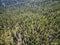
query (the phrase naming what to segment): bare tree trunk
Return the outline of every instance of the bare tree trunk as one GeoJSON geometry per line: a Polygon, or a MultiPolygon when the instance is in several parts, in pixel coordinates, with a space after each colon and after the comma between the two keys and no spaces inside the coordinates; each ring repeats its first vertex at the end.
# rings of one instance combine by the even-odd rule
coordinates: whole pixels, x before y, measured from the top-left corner
{"type": "Polygon", "coordinates": [[[22,45],[22,40],[20,32],[17,32],[16,34],[18,39],[17,40],[17,45],[22,45]]]}

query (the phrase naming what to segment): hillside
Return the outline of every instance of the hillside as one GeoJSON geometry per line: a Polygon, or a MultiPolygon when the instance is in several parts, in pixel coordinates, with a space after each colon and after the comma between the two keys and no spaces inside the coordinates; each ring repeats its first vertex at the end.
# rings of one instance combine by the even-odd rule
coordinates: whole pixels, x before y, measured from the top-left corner
{"type": "Polygon", "coordinates": [[[6,8],[9,7],[15,7],[13,6],[21,8],[19,7],[23,6],[28,6],[26,5],[36,6],[37,4],[37,6],[50,4],[52,3],[59,2],[59,0],[0,0],[0,7],[6,8]]]}
{"type": "Polygon", "coordinates": [[[1,9],[0,7],[1,11],[0,9],[0,45],[60,45],[60,1],[58,0],[59,1],[53,0],[54,1],[50,0],[49,1],[47,0],[32,0],[34,1],[30,0],[22,0],[24,1],[20,0],[10,0],[10,1],[6,0],[0,0],[1,3],[0,6],[4,8],[1,9]],[[11,1],[11,3],[11,4],[6,5],[6,7],[5,7],[1,5],[3,3],[1,2],[1,1],[5,2],[6,3],[7,1],[7,3],[11,1]],[[18,1],[19,2],[20,1],[20,3],[16,4],[15,2],[18,1]],[[44,2],[48,2],[49,3],[44,3],[44,2]],[[38,2],[40,1],[41,3],[38,2]],[[12,3],[13,1],[14,3],[12,3]]]}

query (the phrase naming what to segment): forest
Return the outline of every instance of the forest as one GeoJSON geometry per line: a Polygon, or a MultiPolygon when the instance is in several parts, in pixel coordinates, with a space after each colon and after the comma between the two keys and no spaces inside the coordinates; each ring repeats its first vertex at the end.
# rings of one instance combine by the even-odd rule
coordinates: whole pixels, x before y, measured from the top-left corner
{"type": "MultiPolygon", "coordinates": [[[[10,5],[9,7],[7,6],[5,7],[4,5],[3,8],[0,8],[0,45],[60,45],[60,1],[59,0],[55,1],[57,0],[53,0],[53,2],[49,1],[51,2],[45,2],[49,0],[44,1],[40,3],[39,0],[37,1],[35,0],[35,2],[30,2],[32,1],[28,2],[30,1],[23,3],[24,2],[20,2],[17,6],[16,4],[14,5],[10,5]]],[[[1,4],[0,6],[2,7],[1,4]]]]}

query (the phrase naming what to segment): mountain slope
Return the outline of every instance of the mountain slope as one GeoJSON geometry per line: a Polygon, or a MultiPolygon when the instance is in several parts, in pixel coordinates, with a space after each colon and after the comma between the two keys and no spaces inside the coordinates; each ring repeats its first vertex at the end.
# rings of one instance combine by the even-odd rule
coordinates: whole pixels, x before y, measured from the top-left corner
{"type": "Polygon", "coordinates": [[[52,1],[54,0],[0,0],[1,3],[0,4],[2,7],[7,7],[8,6],[9,7],[14,6],[12,7],[17,6],[19,7],[20,5],[20,7],[26,5],[30,4],[31,5],[45,5],[49,3],[53,3],[57,0],[52,1]]]}
{"type": "MultiPolygon", "coordinates": [[[[37,2],[37,3],[41,0],[37,1],[38,0],[34,1],[33,5],[34,3],[34,6],[31,6],[31,2],[28,6],[28,8],[26,4],[23,8],[18,8],[17,3],[15,6],[13,3],[12,7],[7,8],[4,12],[5,13],[0,13],[0,45],[59,45],[60,43],[60,3],[56,3],[53,1],[55,3],[50,3],[44,6],[43,6],[38,5],[37,7],[35,3],[37,2]]],[[[21,6],[23,5],[20,5],[20,2],[19,5],[21,6]]],[[[24,2],[23,4],[25,4],[24,2]]]]}

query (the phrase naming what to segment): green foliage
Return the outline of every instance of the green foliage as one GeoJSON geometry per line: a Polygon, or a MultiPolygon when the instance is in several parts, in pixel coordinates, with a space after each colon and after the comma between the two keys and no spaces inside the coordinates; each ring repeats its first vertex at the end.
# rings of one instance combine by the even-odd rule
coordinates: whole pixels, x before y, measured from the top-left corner
{"type": "Polygon", "coordinates": [[[60,3],[59,3],[52,5],[48,5],[44,7],[38,7],[40,6],[34,7],[28,7],[25,9],[15,8],[17,9],[13,8],[11,8],[16,10],[6,9],[6,11],[5,12],[0,14],[0,45],[18,45],[18,41],[21,37],[21,39],[19,43],[21,43],[21,45],[56,45],[60,44],[60,19],[59,21],[60,17],[60,3]],[[56,43],[58,44],[55,44],[56,43]]]}

